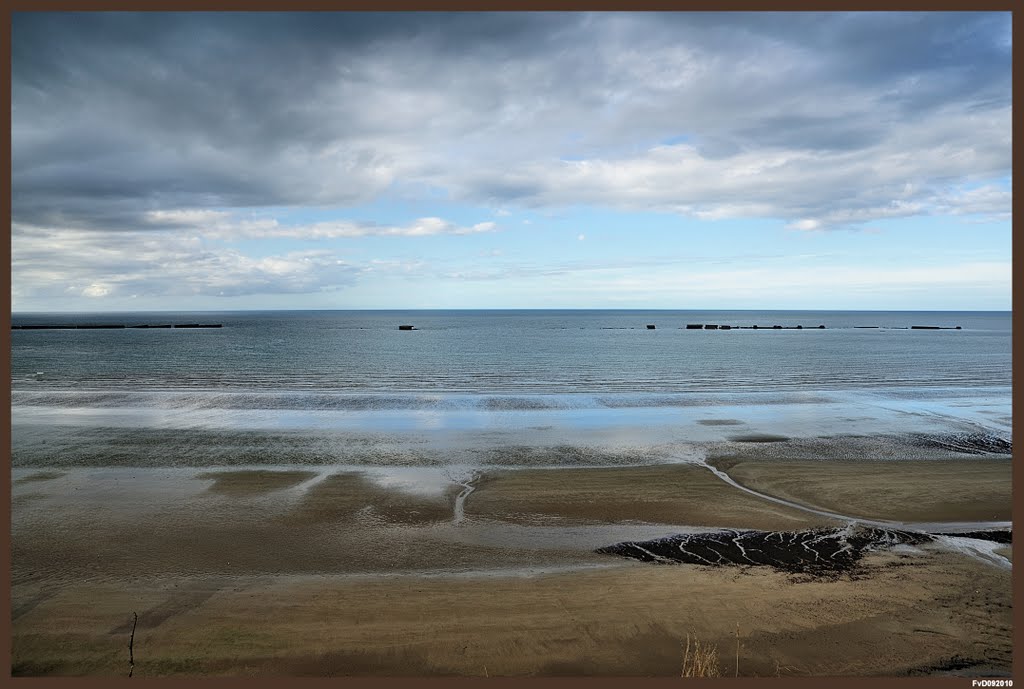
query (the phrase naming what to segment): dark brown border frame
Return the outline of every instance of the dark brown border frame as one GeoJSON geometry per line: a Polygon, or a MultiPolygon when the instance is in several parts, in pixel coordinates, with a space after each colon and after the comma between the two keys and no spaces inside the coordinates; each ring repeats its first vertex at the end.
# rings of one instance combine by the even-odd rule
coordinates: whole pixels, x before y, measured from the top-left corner
{"type": "MultiPolygon", "coordinates": [[[[1008,0],[986,0],[979,2],[940,0],[868,0],[844,1],[776,0],[771,2],[744,0],[588,0],[522,0],[515,2],[500,0],[303,0],[289,4],[281,0],[185,0],[180,2],[117,0],[13,0],[2,17],[5,52],[3,75],[4,93],[11,94],[11,14],[16,11],[125,11],[129,10],[308,11],[352,10],[376,11],[457,10],[556,10],[560,11],[603,10],[633,11],[676,10],[701,11],[901,11],[1014,11],[1015,3],[1008,0]]],[[[687,680],[676,678],[353,678],[329,679],[267,678],[226,678],[151,679],[133,678],[11,678],[10,561],[4,556],[0,582],[5,593],[0,611],[0,628],[4,633],[4,642],[0,648],[0,678],[10,685],[37,688],[74,686],[105,688],[135,681],[154,686],[216,685],[260,689],[286,685],[390,688],[395,687],[508,686],[524,683],[535,686],[588,689],[629,685],[676,687],[687,680]]],[[[971,679],[936,677],[914,678],[727,678],[698,680],[704,686],[805,687],[892,687],[907,688],[930,687],[971,688],[971,679]]],[[[7,277],[0,286],[5,321],[0,325],[0,379],[10,381],[11,274],[10,270],[11,150],[10,137],[3,137],[2,150],[7,164],[2,171],[5,182],[2,208],[8,220],[8,241],[0,243],[0,264],[7,277]]],[[[5,398],[6,412],[0,420],[0,457],[4,458],[0,496],[5,526],[0,541],[7,556],[10,552],[11,440],[10,387],[5,398]]],[[[1014,570],[1014,630],[1013,675],[1024,666],[1024,652],[1017,643],[1024,613],[1019,574],[1014,570]]],[[[1021,471],[1013,471],[1013,515],[1024,515],[1024,496],[1021,471]]],[[[1018,92],[1018,78],[1024,71],[1020,52],[1013,53],[1014,91],[1018,92]]],[[[1020,303],[1024,285],[1018,271],[1013,270],[1013,301],[1020,303]]],[[[1014,561],[1023,563],[1024,548],[1018,540],[1013,547],[1014,561]]],[[[1024,397],[1019,393],[1014,370],[1013,405],[1017,408],[1024,397]]],[[[1018,266],[1022,243],[1013,241],[1012,262],[1018,266]]],[[[1013,218],[1018,216],[1017,178],[1013,180],[1013,218]]],[[[1021,351],[1020,341],[1015,338],[1011,349],[1015,360],[1021,351]]],[[[1021,433],[1013,432],[1014,447],[1020,447],[1021,433]]],[[[10,132],[11,114],[8,108],[3,116],[10,132]]],[[[1018,330],[1022,324],[1014,311],[1013,327],[1018,330]]],[[[1017,14],[1013,17],[1014,36],[1020,23],[1017,14]]],[[[1016,135],[1013,139],[1014,161],[1018,148],[1016,135]]],[[[1017,223],[1013,221],[1013,238],[1017,239],[1017,223]]]]}

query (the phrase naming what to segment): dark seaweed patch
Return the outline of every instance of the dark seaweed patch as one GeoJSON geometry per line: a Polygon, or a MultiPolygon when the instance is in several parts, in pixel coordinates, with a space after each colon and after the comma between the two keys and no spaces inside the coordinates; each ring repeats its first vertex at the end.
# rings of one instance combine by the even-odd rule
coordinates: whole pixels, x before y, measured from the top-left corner
{"type": "Polygon", "coordinates": [[[994,454],[1012,454],[1012,442],[999,436],[977,433],[952,433],[941,435],[917,435],[917,442],[920,446],[945,449],[955,452],[975,455],[994,454]]]}
{"type": "Polygon", "coordinates": [[[525,397],[496,397],[487,397],[483,403],[484,408],[488,410],[498,411],[507,410],[537,410],[557,408],[557,405],[542,399],[525,397]]]}
{"type": "Polygon", "coordinates": [[[596,553],[613,554],[652,563],[667,564],[683,563],[710,566],[768,566],[787,573],[824,577],[836,576],[854,571],[865,553],[871,550],[891,547],[899,544],[918,545],[934,540],[929,534],[892,529],[851,526],[845,528],[819,529],[791,532],[727,530],[723,531],[676,535],[644,542],[627,542],[599,548],[596,553]]]}
{"type": "Polygon", "coordinates": [[[65,472],[47,471],[39,471],[22,477],[14,481],[14,483],[18,484],[30,482],[47,481],[56,479],[65,476],[65,472]]]}
{"type": "Polygon", "coordinates": [[[1003,544],[1012,544],[1012,531],[1008,530],[984,530],[982,531],[975,531],[952,533],[939,533],[935,535],[978,539],[1003,544]]]}
{"type": "Polygon", "coordinates": [[[791,439],[786,436],[763,433],[753,433],[747,434],[730,436],[729,440],[736,442],[755,443],[765,443],[784,442],[791,439]]]}

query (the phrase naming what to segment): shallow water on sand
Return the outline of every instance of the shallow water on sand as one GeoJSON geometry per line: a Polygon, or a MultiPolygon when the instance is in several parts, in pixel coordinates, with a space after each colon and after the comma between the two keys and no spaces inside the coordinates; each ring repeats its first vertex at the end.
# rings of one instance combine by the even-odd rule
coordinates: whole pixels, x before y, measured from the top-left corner
{"type": "Polygon", "coordinates": [[[52,404],[53,393],[24,405],[16,392],[12,410],[13,466],[215,466],[245,464],[351,464],[381,466],[517,464],[527,466],[699,461],[708,443],[763,444],[808,438],[827,445],[829,438],[939,436],[962,433],[1009,441],[1012,423],[1009,388],[994,387],[965,390],[936,389],[915,399],[907,399],[902,390],[848,391],[810,391],[801,394],[743,393],[661,396],[659,406],[629,405],[630,397],[619,396],[613,408],[586,396],[540,396],[547,407],[500,411],[467,404],[465,395],[438,395],[436,408],[370,410],[339,408],[329,410],[238,408],[230,404],[204,408],[166,408],[155,402],[146,406],[76,406],[74,397],[52,404]]]}

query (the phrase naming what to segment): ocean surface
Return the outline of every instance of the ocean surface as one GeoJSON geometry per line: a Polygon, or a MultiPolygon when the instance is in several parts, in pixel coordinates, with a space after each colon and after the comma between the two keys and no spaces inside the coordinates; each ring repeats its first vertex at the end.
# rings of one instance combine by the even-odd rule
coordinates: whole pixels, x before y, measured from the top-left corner
{"type": "Polygon", "coordinates": [[[141,443],[164,448],[181,441],[176,430],[205,434],[186,451],[138,460],[145,463],[256,464],[300,462],[303,451],[317,463],[432,464],[448,447],[461,463],[482,446],[577,445],[650,449],[773,433],[795,438],[915,432],[980,433],[1010,438],[1011,312],[586,311],[332,311],[75,314],[14,314],[13,325],[113,323],[136,324],[221,323],[214,329],[12,330],[11,365],[14,465],[100,463],[104,448],[128,447],[115,463],[130,463],[141,443]],[[362,455],[336,449],[343,444],[378,448],[362,455]],[[273,431],[289,434],[260,445],[251,438],[273,431]],[[694,323],[733,326],[731,330],[687,330],[694,323]],[[913,325],[961,329],[914,330],[913,325]]]}

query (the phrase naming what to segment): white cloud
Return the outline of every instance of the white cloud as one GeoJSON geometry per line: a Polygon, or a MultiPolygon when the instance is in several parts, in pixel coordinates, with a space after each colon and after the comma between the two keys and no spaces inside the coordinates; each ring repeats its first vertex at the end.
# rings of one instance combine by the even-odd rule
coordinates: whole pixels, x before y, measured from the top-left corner
{"type": "Polygon", "coordinates": [[[212,247],[201,241],[169,232],[99,233],[94,231],[52,230],[19,227],[12,239],[12,290],[19,300],[75,296],[92,298],[133,296],[170,297],[191,295],[232,296],[245,294],[306,293],[337,289],[351,284],[365,268],[340,259],[329,251],[297,251],[271,256],[251,256],[230,248],[212,247]]]}
{"type": "Polygon", "coordinates": [[[999,219],[1009,219],[1012,206],[1012,191],[1008,188],[1004,188],[993,185],[984,185],[976,188],[953,190],[937,197],[936,204],[942,212],[957,215],[977,214],[984,215],[999,219]]]}
{"type": "Polygon", "coordinates": [[[334,290],[350,286],[364,275],[421,275],[426,264],[422,261],[379,259],[361,263],[344,260],[329,250],[305,250],[267,256],[252,256],[232,247],[230,241],[255,238],[323,239],[371,236],[417,237],[487,233],[498,228],[492,221],[464,227],[437,217],[424,217],[403,226],[384,226],[343,221],[287,226],[270,217],[240,217],[227,212],[185,208],[150,211],[147,217],[153,229],[133,232],[46,228],[16,224],[12,225],[12,291],[15,304],[38,299],[78,297],[99,298],[200,296],[229,297],[250,294],[299,294],[334,290]],[[228,246],[216,245],[209,240],[228,241],[228,246]]]}
{"type": "Polygon", "coordinates": [[[145,213],[146,222],[159,225],[176,225],[203,226],[225,221],[231,216],[229,212],[195,208],[187,209],[152,210],[145,213]]]}
{"type": "Polygon", "coordinates": [[[811,218],[804,219],[801,219],[788,224],[787,228],[803,231],[812,231],[821,229],[822,224],[820,220],[811,218]]]}
{"type": "Polygon", "coordinates": [[[412,237],[446,235],[467,235],[497,231],[497,224],[489,221],[482,222],[469,226],[461,226],[437,217],[423,217],[403,226],[390,226],[344,220],[331,221],[294,225],[286,225],[271,217],[246,217],[219,211],[206,211],[199,209],[174,209],[148,212],[147,219],[154,225],[174,225],[191,229],[206,237],[224,240],[262,238],[286,238],[310,240],[380,236],[412,237]]]}
{"type": "Polygon", "coordinates": [[[82,290],[81,294],[84,296],[93,298],[106,296],[111,293],[111,288],[107,285],[99,283],[94,283],[82,290]]]}
{"type": "Polygon", "coordinates": [[[852,150],[824,151],[756,149],[722,157],[710,157],[694,144],[659,145],[627,157],[534,161],[499,172],[465,179],[452,177],[449,181],[460,197],[471,199],[486,193],[487,188],[521,188],[519,202],[533,206],[605,205],[627,210],[675,212],[707,220],[742,217],[787,219],[791,228],[809,230],[863,224],[873,220],[935,214],[987,213],[1004,216],[1010,212],[1012,197],[1008,189],[991,183],[974,190],[972,180],[990,179],[1009,172],[1011,155],[1009,140],[1010,107],[981,116],[970,112],[939,112],[920,121],[893,125],[883,139],[873,146],[852,150]],[[965,137],[963,133],[980,127],[985,127],[985,135],[965,137]]]}

